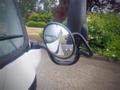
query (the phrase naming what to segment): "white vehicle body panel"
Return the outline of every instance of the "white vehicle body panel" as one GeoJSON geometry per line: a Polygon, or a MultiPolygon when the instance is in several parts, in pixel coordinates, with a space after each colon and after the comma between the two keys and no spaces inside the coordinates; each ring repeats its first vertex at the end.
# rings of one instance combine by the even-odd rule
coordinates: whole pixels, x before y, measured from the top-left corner
{"type": "Polygon", "coordinates": [[[7,66],[0,70],[0,90],[28,90],[28,89],[31,85],[33,82],[33,81],[35,78],[37,66],[38,66],[41,59],[41,50],[37,49],[39,50],[31,50],[28,52],[27,52],[23,55],[13,62],[7,65],[7,66]]]}

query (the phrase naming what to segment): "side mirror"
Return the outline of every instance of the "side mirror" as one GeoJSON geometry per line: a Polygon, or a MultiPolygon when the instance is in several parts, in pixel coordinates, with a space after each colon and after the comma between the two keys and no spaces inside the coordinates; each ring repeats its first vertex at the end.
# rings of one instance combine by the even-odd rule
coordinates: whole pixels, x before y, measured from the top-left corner
{"type": "Polygon", "coordinates": [[[76,60],[76,55],[77,55],[76,53],[77,49],[76,51],[75,41],[73,36],[67,27],[62,24],[55,22],[51,22],[53,23],[49,23],[44,29],[43,37],[45,45],[47,49],[48,53],[51,58],[56,64],[65,65],[70,65],[75,63],[78,59],[78,57],[76,60]]]}

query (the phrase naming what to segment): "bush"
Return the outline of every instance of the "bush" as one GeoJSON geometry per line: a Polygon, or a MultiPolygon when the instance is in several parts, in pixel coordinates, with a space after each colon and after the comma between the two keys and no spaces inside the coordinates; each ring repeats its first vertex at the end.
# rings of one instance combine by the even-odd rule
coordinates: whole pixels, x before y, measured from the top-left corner
{"type": "Polygon", "coordinates": [[[88,24],[89,30],[90,44],[94,51],[105,56],[109,59],[111,59],[120,60],[120,42],[119,44],[120,40],[120,17],[115,14],[111,13],[109,14],[90,14],[88,17],[88,24]]]}
{"type": "Polygon", "coordinates": [[[38,22],[40,28],[41,27],[45,27],[47,24],[48,23],[42,22],[38,22]]]}
{"type": "Polygon", "coordinates": [[[40,13],[32,12],[33,13],[29,16],[27,21],[33,21],[37,22],[39,19],[39,14],[40,13]]]}
{"type": "Polygon", "coordinates": [[[39,13],[33,12],[29,18],[27,19],[30,20],[38,22],[40,21],[49,22],[53,19],[53,16],[51,12],[43,12],[39,13]]]}
{"type": "Polygon", "coordinates": [[[32,21],[28,21],[27,24],[27,26],[32,27],[45,27],[43,26],[48,25],[44,22],[38,22],[32,21]]]}
{"type": "Polygon", "coordinates": [[[40,37],[43,42],[43,29],[39,34],[40,37]]]}
{"type": "Polygon", "coordinates": [[[43,27],[49,22],[53,20],[53,16],[51,12],[43,12],[39,13],[33,12],[29,18],[28,16],[27,24],[28,26],[35,27],[43,27]]]}
{"type": "Polygon", "coordinates": [[[27,24],[27,26],[32,27],[37,26],[35,21],[28,21],[27,24]]]}

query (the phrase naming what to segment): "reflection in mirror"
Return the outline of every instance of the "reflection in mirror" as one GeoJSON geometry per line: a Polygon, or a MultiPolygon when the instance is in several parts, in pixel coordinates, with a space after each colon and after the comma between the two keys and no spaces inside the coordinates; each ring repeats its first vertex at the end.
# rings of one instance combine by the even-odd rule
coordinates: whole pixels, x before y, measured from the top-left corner
{"type": "Polygon", "coordinates": [[[68,32],[67,28],[64,26],[60,24],[55,23],[51,23],[53,24],[49,24],[45,29],[44,34],[44,40],[46,44],[49,51],[56,56],[60,58],[66,58],[70,57],[73,53],[74,49],[74,45],[72,36],[71,36],[70,32],[68,32]]]}

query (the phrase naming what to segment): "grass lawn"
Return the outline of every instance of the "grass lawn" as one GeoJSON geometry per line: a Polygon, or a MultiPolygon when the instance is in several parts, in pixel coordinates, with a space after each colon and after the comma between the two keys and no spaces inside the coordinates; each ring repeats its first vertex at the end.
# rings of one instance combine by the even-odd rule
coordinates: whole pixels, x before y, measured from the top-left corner
{"type": "Polygon", "coordinates": [[[38,41],[42,42],[43,41],[42,36],[43,28],[36,28],[30,27],[26,27],[27,29],[28,35],[30,40],[38,41]]]}

